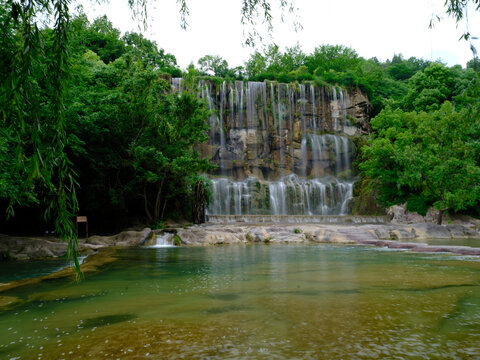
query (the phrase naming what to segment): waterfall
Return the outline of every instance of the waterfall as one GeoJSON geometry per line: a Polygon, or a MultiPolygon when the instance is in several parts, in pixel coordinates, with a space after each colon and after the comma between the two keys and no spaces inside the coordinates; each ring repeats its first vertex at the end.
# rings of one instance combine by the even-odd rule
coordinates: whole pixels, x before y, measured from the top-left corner
{"type": "MultiPolygon", "coordinates": [[[[350,172],[350,166],[351,162],[350,158],[353,145],[348,137],[344,136],[327,134],[321,135],[307,134],[307,138],[311,146],[312,161],[323,164],[323,168],[330,168],[335,167],[335,175],[339,175],[340,171],[350,172]]],[[[314,174],[317,177],[321,176],[318,172],[314,174]]]]}
{"type": "Polygon", "coordinates": [[[337,132],[341,130],[340,127],[340,123],[339,119],[340,115],[339,106],[337,96],[336,88],[334,85],[332,88],[333,98],[332,107],[333,130],[337,132]]]}
{"type": "Polygon", "coordinates": [[[316,129],[316,112],[315,93],[315,89],[312,83],[310,86],[312,112],[312,127],[315,132],[316,129]]]}
{"type": "Polygon", "coordinates": [[[182,86],[183,79],[181,78],[172,78],[171,81],[171,85],[174,91],[178,91],[181,96],[182,90],[182,86]]]}
{"type": "Polygon", "coordinates": [[[236,112],[238,115],[237,127],[240,128],[244,126],[243,121],[243,101],[244,97],[243,86],[243,82],[241,81],[235,81],[235,96],[236,112]]]}
{"type": "Polygon", "coordinates": [[[294,174],[290,174],[277,181],[261,181],[252,177],[242,181],[235,181],[225,178],[212,180],[213,197],[207,210],[207,214],[220,215],[341,215],[345,215],[348,211],[348,202],[352,197],[353,181],[342,182],[333,177],[305,180],[294,174]]]}
{"type": "MultiPolygon", "coordinates": [[[[207,146],[199,146],[200,153],[218,165],[218,169],[211,172],[218,177],[212,177],[212,198],[207,210],[208,215],[263,216],[270,215],[274,216],[299,215],[307,216],[344,215],[349,214],[349,204],[352,197],[355,178],[351,165],[355,155],[355,147],[350,138],[357,130],[347,122],[347,114],[357,116],[347,105],[349,100],[347,92],[338,87],[318,88],[313,83],[303,84],[278,84],[273,82],[231,81],[212,82],[202,79],[198,84],[198,97],[205,99],[212,114],[208,120],[210,128],[210,139],[207,146]]],[[[171,81],[172,89],[181,91],[182,80],[174,77],[171,81]]]]}
{"type": "Polygon", "coordinates": [[[159,248],[174,247],[173,243],[172,242],[173,234],[171,233],[165,233],[161,235],[157,235],[157,236],[155,240],[155,244],[154,244],[148,247],[156,248],[159,248]]]}

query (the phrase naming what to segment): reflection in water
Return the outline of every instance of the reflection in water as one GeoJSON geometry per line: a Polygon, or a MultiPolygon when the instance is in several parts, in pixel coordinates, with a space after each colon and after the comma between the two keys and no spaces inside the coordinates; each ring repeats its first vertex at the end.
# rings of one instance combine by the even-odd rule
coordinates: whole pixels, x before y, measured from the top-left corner
{"type": "Polygon", "coordinates": [[[26,303],[0,314],[0,358],[38,359],[131,358],[232,358],[239,359],[290,358],[312,359],[429,358],[433,353],[438,359],[471,358],[480,354],[480,261],[459,261],[447,256],[382,251],[365,247],[325,245],[241,246],[121,250],[118,261],[110,264],[78,285],[62,280],[19,289],[2,295],[21,297],[26,303]]]}

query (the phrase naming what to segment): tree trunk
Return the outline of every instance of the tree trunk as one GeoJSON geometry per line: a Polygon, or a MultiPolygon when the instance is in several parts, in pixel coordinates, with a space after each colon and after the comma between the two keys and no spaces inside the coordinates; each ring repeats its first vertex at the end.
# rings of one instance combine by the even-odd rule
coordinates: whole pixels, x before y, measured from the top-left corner
{"type": "Polygon", "coordinates": [[[143,194],[144,202],[144,206],[145,212],[150,222],[151,221],[153,220],[153,219],[151,214],[148,208],[148,200],[146,192],[146,185],[144,185],[143,194]]]}
{"type": "Polygon", "coordinates": [[[194,225],[195,224],[205,223],[205,190],[203,182],[199,180],[194,184],[193,195],[193,207],[192,211],[194,225]]]}
{"type": "Polygon", "coordinates": [[[163,177],[162,180],[158,188],[155,204],[154,214],[155,218],[155,219],[159,219],[160,212],[161,196],[163,187],[164,179],[163,177]]]}
{"type": "Polygon", "coordinates": [[[442,225],[442,221],[443,215],[445,209],[440,209],[439,212],[437,220],[437,224],[439,225],[442,225]]]}
{"type": "Polygon", "coordinates": [[[164,217],[164,213],[166,206],[167,201],[167,197],[165,197],[163,204],[163,206],[160,219],[162,219],[163,221],[164,217]]]}

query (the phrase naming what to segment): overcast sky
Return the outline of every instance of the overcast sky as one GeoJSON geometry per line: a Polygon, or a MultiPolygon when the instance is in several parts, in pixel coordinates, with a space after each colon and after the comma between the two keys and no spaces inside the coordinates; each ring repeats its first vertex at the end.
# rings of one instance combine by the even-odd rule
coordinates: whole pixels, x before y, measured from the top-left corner
{"type": "MultiPolygon", "coordinates": [[[[287,16],[284,23],[274,21],[274,30],[271,39],[265,39],[265,43],[275,42],[283,49],[287,46],[293,46],[298,42],[306,54],[311,53],[315,47],[323,44],[344,45],[352,48],[365,58],[375,57],[383,61],[391,58],[395,53],[402,54],[407,58],[411,56],[432,60],[440,59],[449,65],[461,64],[463,66],[473,57],[468,42],[458,40],[468,26],[463,22],[456,26],[454,21],[446,16],[442,0],[296,0],[297,14],[304,29],[295,33],[291,17],[287,16]],[[435,24],[434,29],[429,29],[430,18],[438,14],[444,18],[435,24]]],[[[193,61],[196,65],[199,58],[207,54],[219,55],[228,61],[230,67],[241,66],[255,49],[242,46],[244,42],[243,28],[241,24],[241,0],[187,0],[190,12],[188,19],[189,26],[186,31],[181,29],[179,10],[176,0],[149,0],[148,28],[144,32],[147,38],[156,41],[159,46],[175,56],[181,68],[185,68],[193,61]]],[[[126,0],[110,0],[109,4],[95,5],[93,1],[80,0],[90,20],[105,13],[115,26],[123,32],[130,31],[139,31],[139,22],[132,19],[132,13],[128,8],[126,0]]],[[[472,9],[469,13],[469,30],[472,35],[480,36],[480,14],[472,9]]],[[[277,6],[279,0],[272,0],[272,5],[277,6]]],[[[480,41],[476,40],[476,47],[480,49],[480,41]]]]}

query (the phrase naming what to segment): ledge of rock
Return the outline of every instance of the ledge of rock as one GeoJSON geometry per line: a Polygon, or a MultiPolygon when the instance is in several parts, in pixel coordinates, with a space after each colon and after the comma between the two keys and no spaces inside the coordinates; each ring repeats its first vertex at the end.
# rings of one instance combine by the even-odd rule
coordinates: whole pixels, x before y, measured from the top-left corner
{"type": "MultiPolygon", "coordinates": [[[[10,259],[17,260],[25,260],[51,258],[65,256],[67,252],[67,244],[58,238],[50,237],[21,237],[0,235],[0,260],[6,260],[10,259]]],[[[100,248],[115,246],[137,246],[145,244],[152,236],[152,229],[146,228],[140,231],[125,231],[113,236],[92,236],[86,239],[78,239],[78,252],[81,254],[89,254],[100,248]]]]}
{"type": "Polygon", "coordinates": [[[143,245],[150,240],[153,234],[152,230],[149,228],[145,228],[144,230],[138,231],[131,230],[122,232],[118,234],[111,236],[92,236],[85,240],[84,244],[87,244],[105,247],[106,246],[136,246],[143,245]]]}
{"type": "Polygon", "coordinates": [[[248,224],[207,224],[193,226],[189,228],[177,230],[177,234],[185,245],[203,246],[227,244],[307,242],[349,243],[378,246],[422,252],[447,252],[464,255],[480,255],[480,248],[473,248],[465,246],[431,246],[420,241],[432,238],[452,239],[457,238],[479,238],[480,234],[476,231],[466,226],[457,224],[449,225],[440,225],[429,223],[414,224],[364,225],[291,224],[264,224],[260,225],[248,224]]]}

